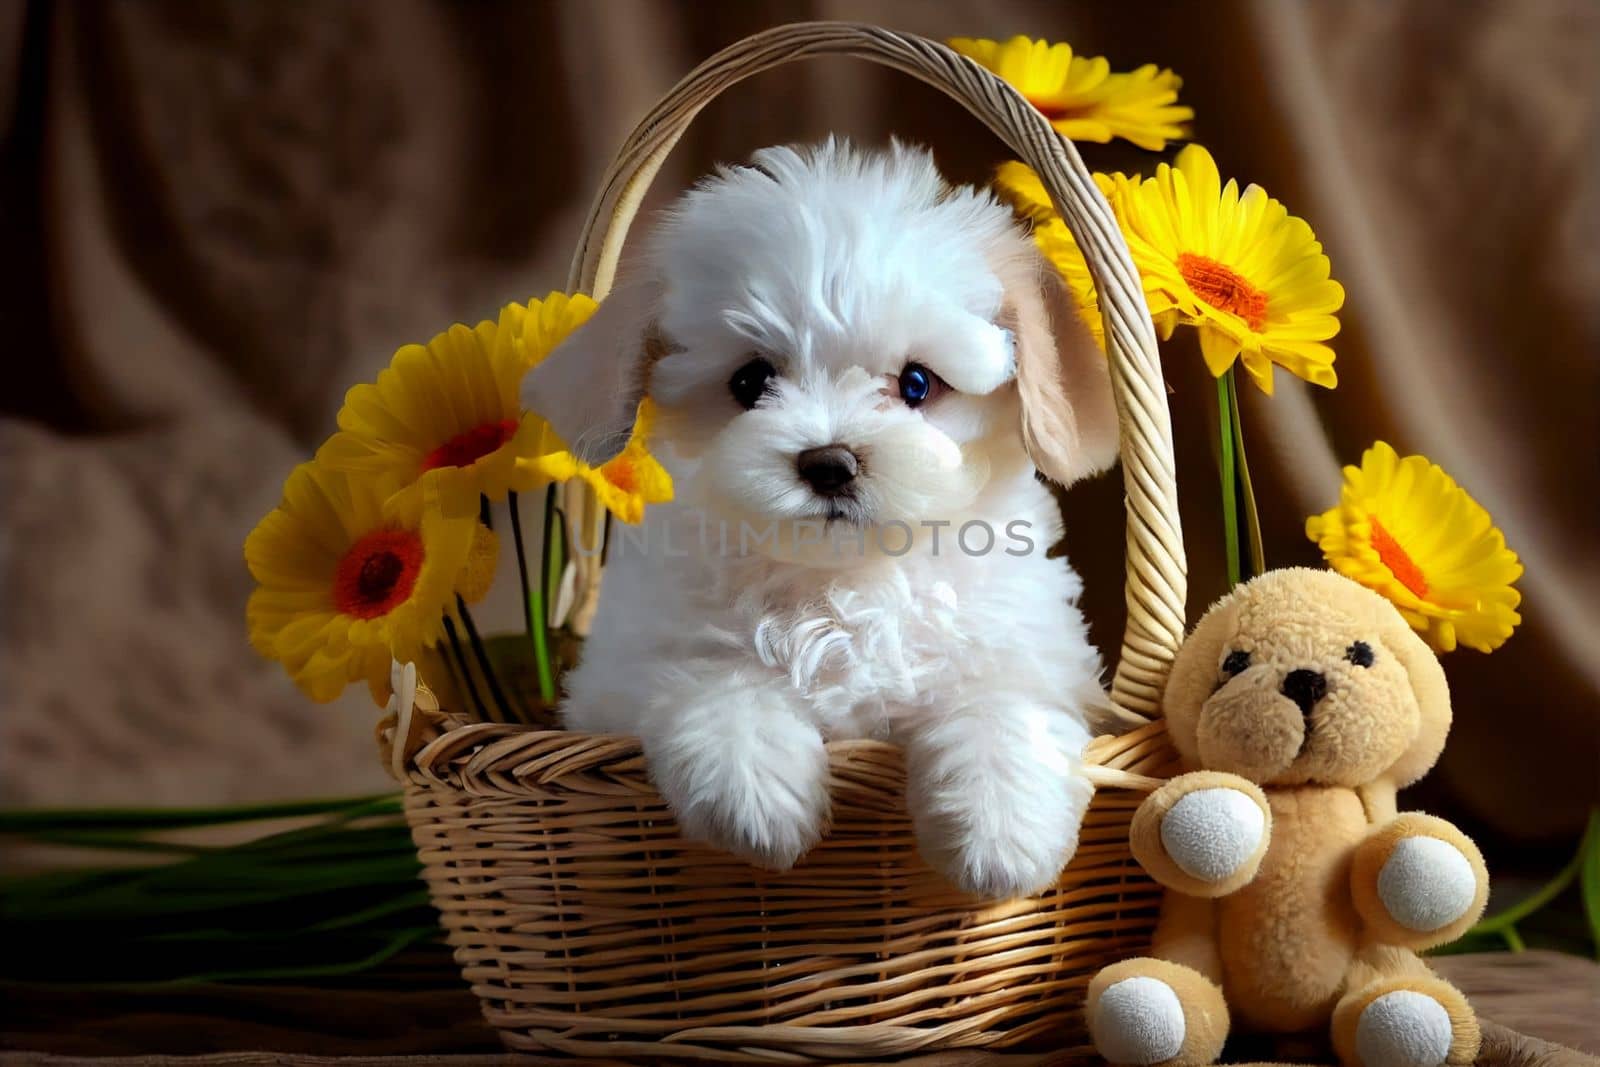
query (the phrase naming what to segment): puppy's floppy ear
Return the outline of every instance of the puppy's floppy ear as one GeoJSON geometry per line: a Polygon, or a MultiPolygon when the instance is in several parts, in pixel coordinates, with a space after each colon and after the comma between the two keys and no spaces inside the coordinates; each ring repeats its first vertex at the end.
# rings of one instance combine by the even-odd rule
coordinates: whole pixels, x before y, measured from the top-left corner
{"type": "Polygon", "coordinates": [[[577,458],[597,467],[620,453],[629,441],[639,404],[647,393],[649,368],[668,348],[655,329],[662,289],[652,275],[621,279],[592,316],[524,377],[521,394],[523,408],[544,417],[577,458]]]}
{"type": "Polygon", "coordinates": [[[1025,446],[1041,473],[1064,486],[1112,467],[1118,455],[1118,420],[1110,385],[1107,359],[1083,322],[1066,284],[1041,255],[1036,252],[1005,267],[1000,271],[1015,340],[1018,388],[1022,406],[1022,433],[1025,446]]]}

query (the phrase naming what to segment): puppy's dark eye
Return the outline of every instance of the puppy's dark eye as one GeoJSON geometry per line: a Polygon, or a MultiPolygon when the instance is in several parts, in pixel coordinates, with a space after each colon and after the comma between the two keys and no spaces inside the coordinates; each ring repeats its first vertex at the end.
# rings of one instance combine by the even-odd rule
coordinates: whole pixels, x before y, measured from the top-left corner
{"type": "Polygon", "coordinates": [[[772,378],[776,376],[776,370],[770,361],[762,357],[755,357],[740,367],[729,380],[729,389],[735,400],[746,409],[752,409],[766,392],[772,378]]]}
{"type": "Polygon", "coordinates": [[[1237,675],[1245,670],[1250,666],[1251,660],[1250,654],[1246,651],[1240,650],[1234,650],[1227,655],[1222,664],[1222,670],[1224,674],[1230,677],[1237,675]]]}
{"type": "Polygon", "coordinates": [[[1345,658],[1352,663],[1363,668],[1370,668],[1374,662],[1374,653],[1370,645],[1362,641],[1356,641],[1345,650],[1345,658]]]}
{"type": "Polygon", "coordinates": [[[898,380],[899,391],[902,398],[909,407],[916,408],[949,388],[937,375],[923,365],[914,362],[907,364],[900,374],[898,380]]]}

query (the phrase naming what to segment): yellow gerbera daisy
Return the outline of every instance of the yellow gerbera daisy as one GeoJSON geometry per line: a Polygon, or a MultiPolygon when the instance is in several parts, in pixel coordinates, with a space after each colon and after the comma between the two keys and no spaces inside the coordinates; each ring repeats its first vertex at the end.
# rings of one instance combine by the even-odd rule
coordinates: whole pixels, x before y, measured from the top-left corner
{"type": "Polygon", "coordinates": [[[1340,506],[1307,520],[1306,531],[1335,570],[1379,592],[1393,602],[1410,624],[1439,652],[1451,651],[1460,643],[1487,653],[1502,644],[1521,621],[1516,609],[1522,599],[1512,584],[1524,570],[1485,510],[1436,465],[1420,455],[1400,458],[1391,446],[1379,440],[1363,455],[1360,467],[1345,466],[1340,506]]]}
{"type": "Polygon", "coordinates": [[[499,502],[511,491],[525,491],[538,485],[541,475],[533,460],[559,446],[544,420],[520,411],[519,386],[527,367],[519,334],[528,328],[551,346],[587,318],[594,305],[589,299],[553,294],[550,300],[506,307],[497,322],[483,321],[475,329],[457,324],[427,344],[402,347],[375,383],[352,387],[338,416],[340,431],[323,446],[318,458],[339,469],[392,479],[401,487],[388,502],[390,512],[415,518],[423,491],[435,491],[441,506],[452,517],[478,513],[480,497],[499,502]]]}
{"type": "Polygon", "coordinates": [[[1112,73],[1106,58],[1076,56],[1068,44],[1033,40],[1019,35],[1003,43],[987,39],[953,38],[948,43],[953,50],[974,60],[1016,88],[1062,135],[1072,140],[1105,143],[1118,136],[1148,150],[1164,150],[1168,141],[1187,136],[1184,124],[1193,118],[1193,109],[1175,104],[1182,81],[1174,72],[1149,64],[1127,73],[1112,73]]]}
{"type": "MultiPolygon", "coordinates": [[[[597,469],[582,462],[555,442],[555,447],[530,462],[530,466],[547,480],[563,482],[575,477],[586,481],[602,504],[620,520],[634,525],[641,521],[646,505],[672,500],[673,492],[671,477],[646,447],[655,409],[647,398],[641,405],[628,443],[621,453],[597,469]]],[[[542,303],[532,301],[526,310],[513,305],[505,309],[500,322],[502,334],[510,339],[525,370],[539,364],[568,334],[590,316],[597,306],[588,296],[553,293],[542,303]]]]}
{"type": "Polygon", "coordinates": [[[673,485],[670,475],[648,450],[646,444],[655,415],[654,404],[647,398],[641,404],[630,439],[621,453],[598,468],[579,461],[568,452],[554,452],[538,459],[537,464],[552,480],[563,481],[575,477],[583,479],[591,488],[602,505],[621,521],[631,524],[641,523],[646,505],[670,501],[673,497],[673,485]]]}
{"type": "Polygon", "coordinates": [[[1013,207],[1018,215],[1036,223],[1059,222],[1059,217],[1042,181],[1031,167],[1019,161],[1008,161],[997,168],[994,180],[994,185],[1001,198],[1013,207]]]}
{"type": "Polygon", "coordinates": [[[497,336],[506,346],[507,358],[514,360],[524,372],[539,363],[570,334],[590,318],[599,306],[589,295],[581,293],[550,292],[543,300],[530,299],[526,305],[512,303],[503,308],[499,319],[497,336]]]}
{"type": "Polygon", "coordinates": [[[1142,277],[1152,316],[1169,332],[1174,319],[1199,327],[1202,353],[1211,372],[1219,378],[1238,359],[1262,391],[1272,393],[1274,362],[1307,381],[1332,389],[1337,383],[1333,351],[1325,342],[1338,332],[1337,312],[1345,300],[1342,287],[1330,278],[1330,263],[1309,226],[1255,184],[1241,191],[1233,179],[1222,185],[1214,160],[1202,146],[1192,144],[1179,152],[1174,165],[1160,164],[1155,177],[1142,182],[1119,174],[1099,180],[1112,205],[1142,277]]]}
{"type": "Polygon", "coordinates": [[[258,585],[246,605],[250,642],[260,653],[283,663],[291,677],[313,701],[333,701],[350,681],[366,679],[380,703],[387,691],[390,659],[414,660],[440,637],[444,615],[455,612],[455,596],[471,601],[482,599],[492,579],[497,543],[493,534],[473,517],[449,518],[429,499],[414,522],[384,516],[387,487],[314,461],[297,466],[286,483],[282,503],[261,521],[245,542],[245,559],[258,585]]]}

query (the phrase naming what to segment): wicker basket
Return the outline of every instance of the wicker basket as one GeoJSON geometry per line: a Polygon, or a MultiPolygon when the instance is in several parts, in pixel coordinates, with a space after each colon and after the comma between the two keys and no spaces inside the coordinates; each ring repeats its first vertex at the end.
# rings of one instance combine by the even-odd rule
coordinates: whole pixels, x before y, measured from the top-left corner
{"type": "MultiPolygon", "coordinates": [[[[1185,580],[1166,394],[1140,283],[1113,218],[1072,146],[1006,84],[938,43],[869,26],[810,22],[763,32],[726,49],[689,74],[634,130],[607,175],[583,233],[568,285],[602,298],[610,288],[626,232],[655,173],[697,112],[717,94],[749,76],[799,58],[838,54],[870,59],[930,83],[968,107],[1041,176],[1088,258],[1104,310],[1127,496],[1127,627],[1111,694],[1130,731],[1094,741],[1086,762],[1100,789],[1086,819],[1077,855],[1055,888],[1037,897],[995,904],[960,896],[921,862],[904,807],[904,771],[896,747],[865,741],[830,744],[833,832],[792,872],[771,875],[683,839],[648,777],[636,739],[462,721],[420,704],[386,723],[381,735],[386,758],[405,785],[406,806],[428,883],[463,974],[508,1047],[551,1054],[778,1063],[886,1057],[930,1050],[1082,1044],[1081,994],[1097,968],[1140,949],[1152,930],[1158,893],[1129,857],[1126,829],[1137,801],[1171,765],[1172,754],[1156,715],[1165,675],[1183,633],[1185,580]]],[[[599,573],[580,574],[579,623],[592,611],[599,573]]],[[[597,522],[597,504],[579,495],[566,500],[568,515],[597,522]]]]}

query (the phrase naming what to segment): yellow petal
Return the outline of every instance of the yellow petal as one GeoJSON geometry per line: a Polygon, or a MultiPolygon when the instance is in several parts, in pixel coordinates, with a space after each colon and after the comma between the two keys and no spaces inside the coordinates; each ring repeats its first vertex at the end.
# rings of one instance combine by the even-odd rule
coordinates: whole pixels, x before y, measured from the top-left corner
{"type": "Polygon", "coordinates": [[[1199,338],[1202,355],[1208,368],[1214,377],[1221,377],[1239,356],[1240,348],[1239,342],[1217,328],[1203,324],[1199,329],[1199,338]]]}

